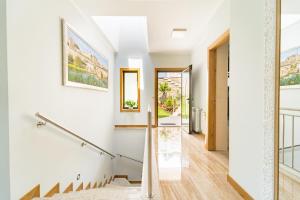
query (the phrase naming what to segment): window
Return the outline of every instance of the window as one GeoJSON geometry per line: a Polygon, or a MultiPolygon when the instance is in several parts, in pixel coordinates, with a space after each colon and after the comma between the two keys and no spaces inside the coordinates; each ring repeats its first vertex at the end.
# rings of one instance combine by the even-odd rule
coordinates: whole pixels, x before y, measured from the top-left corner
{"type": "Polygon", "coordinates": [[[140,112],[140,69],[134,68],[121,68],[120,71],[120,111],[123,112],[140,112]]]}

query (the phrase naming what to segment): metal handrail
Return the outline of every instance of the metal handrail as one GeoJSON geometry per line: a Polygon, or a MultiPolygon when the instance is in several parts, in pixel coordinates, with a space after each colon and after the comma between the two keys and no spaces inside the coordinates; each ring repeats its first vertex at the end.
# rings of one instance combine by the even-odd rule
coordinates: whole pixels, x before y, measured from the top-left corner
{"type": "Polygon", "coordinates": [[[125,158],[129,160],[131,160],[135,162],[137,162],[143,164],[143,162],[139,160],[126,156],[125,156],[121,154],[115,154],[117,155],[121,158],[125,158]]]}
{"type": "MultiPolygon", "coordinates": [[[[280,148],[278,149],[282,151],[282,161],[279,162],[282,163],[282,164],[293,169],[294,170],[299,172],[299,170],[295,169],[294,165],[295,147],[297,147],[300,145],[295,145],[295,118],[299,118],[300,116],[300,115],[294,114],[289,114],[283,113],[281,112],[280,114],[282,117],[282,148],[280,148]],[[285,147],[285,132],[286,120],[286,116],[287,116],[291,117],[292,121],[292,142],[291,146],[285,147]],[[288,149],[292,149],[292,164],[290,167],[289,165],[285,163],[285,150],[288,149]]],[[[292,111],[300,112],[300,109],[288,108],[280,108],[280,111],[292,111]]]]}
{"type": "Polygon", "coordinates": [[[110,156],[112,159],[116,157],[116,156],[103,149],[91,142],[81,137],[75,133],[67,129],[55,122],[44,116],[39,113],[36,113],[35,116],[42,120],[43,120],[43,122],[39,121],[37,123],[38,128],[40,126],[46,125],[46,123],[49,123],[58,128],[64,131],[74,137],[82,141],[82,146],[87,145],[89,145],[97,150],[101,152],[101,154],[104,153],[110,156]]]}

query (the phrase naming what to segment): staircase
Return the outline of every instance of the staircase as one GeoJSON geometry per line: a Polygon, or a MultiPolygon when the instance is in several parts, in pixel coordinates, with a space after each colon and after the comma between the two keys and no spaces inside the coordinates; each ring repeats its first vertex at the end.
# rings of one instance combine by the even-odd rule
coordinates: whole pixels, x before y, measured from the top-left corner
{"type": "Polygon", "coordinates": [[[80,191],[78,192],[73,192],[61,194],[56,194],[53,196],[49,198],[45,197],[39,198],[34,198],[34,200],[117,200],[134,200],[141,199],[142,194],[141,187],[137,187],[136,184],[132,185],[127,179],[123,178],[115,178],[110,184],[106,184],[105,187],[98,188],[80,191]]]}
{"type": "MultiPolygon", "coordinates": [[[[84,188],[82,182],[77,188],[75,192],[73,189],[73,183],[70,183],[63,193],[61,193],[59,181],[44,197],[41,197],[41,187],[39,183],[32,189],[20,198],[20,200],[124,200],[147,199],[158,200],[160,199],[158,174],[155,154],[152,133],[151,111],[149,106],[147,117],[148,120],[146,132],[144,152],[144,160],[140,161],[123,155],[118,154],[120,157],[137,162],[143,165],[142,178],[142,182],[138,181],[128,181],[128,176],[118,175],[105,180],[104,184],[96,182],[91,189],[91,182],[84,188]]],[[[43,121],[37,121],[37,127],[45,126],[48,123],[63,131],[70,136],[71,136],[82,142],[81,145],[83,147],[87,145],[100,153],[100,155],[104,154],[113,159],[117,156],[103,149],[91,142],[81,137],[77,134],[65,128],[61,125],[38,113],[36,115],[38,119],[43,121]]]]}

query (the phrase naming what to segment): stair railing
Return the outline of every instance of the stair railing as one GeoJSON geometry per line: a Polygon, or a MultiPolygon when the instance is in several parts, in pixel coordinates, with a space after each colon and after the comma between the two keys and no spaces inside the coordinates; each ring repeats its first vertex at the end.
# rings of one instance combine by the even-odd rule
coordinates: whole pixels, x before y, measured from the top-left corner
{"type": "Polygon", "coordinates": [[[280,139],[282,143],[282,146],[280,146],[279,150],[281,154],[281,158],[279,162],[285,166],[291,168],[296,171],[300,173],[299,169],[295,169],[295,149],[296,147],[300,147],[300,144],[295,141],[295,120],[296,118],[300,118],[300,109],[288,108],[280,108],[280,114],[282,121],[282,131],[282,135],[280,139]],[[285,160],[285,151],[288,151],[291,150],[291,165],[287,164],[285,160]],[[292,119],[291,120],[291,134],[287,135],[286,131],[287,121],[288,118],[292,119]],[[292,143],[286,146],[286,143],[290,143],[288,142],[292,143]],[[287,137],[290,136],[290,138],[287,137]]]}
{"type": "Polygon", "coordinates": [[[143,162],[139,160],[132,158],[131,157],[120,154],[115,154],[121,158],[124,158],[138,163],[143,164],[143,162]]]}
{"type": "Polygon", "coordinates": [[[102,148],[101,148],[95,144],[83,138],[77,134],[72,131],[65,128],[61,125],[40,114],[41,113],[36,113],[35,116],[41,120],[43,121],[37,121],[37,127],[44,126],[48,123],[63,131],[71,136],[72,136],[77,139],[81,141],[82,142],[81,145],[82,147],[86,145],[88,145],[95,149],[95,150],[99,151],[102,156],[103,153],[111,157],[111,159],[115,159],[113,158],[117,157],[113,154],[107,151],[102,148]]]}

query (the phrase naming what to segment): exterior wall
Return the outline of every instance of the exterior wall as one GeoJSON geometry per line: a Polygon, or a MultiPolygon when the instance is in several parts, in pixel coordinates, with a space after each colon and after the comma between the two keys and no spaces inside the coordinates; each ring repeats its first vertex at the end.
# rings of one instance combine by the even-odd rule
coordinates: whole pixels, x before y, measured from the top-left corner
{"type": "Polygon", "coordinates": [[[41,194],[44,195],[55,183],[60,182],[63,190],[70,182],[74,182],[74,188],[81,182],[99,181],[112,174],[112,162],[109,157],[100,155],[87,147],[82,148],[79,142],[66,135],[59,130],[49,125],[39,128],[35,127],[37,120],[34,115],[37,111],[47,116],[51,119],[74,131],[84,138],[109,151],[113,150],[112,144],[114,107],[113,100],[114,53],[109,43],[89,17],[84,15],[71,0],[62,0],[58,1],[48,0],[29,0],[25,1],[11,0],[7,2],[8,64],[9,96],[10,161],[11,199],[18,199],[36,185],[41,183],[41,194]],[[62,86],[62,48],[61,23],[60,18],[64,18],[83,38],[105,57],[109,60],[109,91],[107,92],[62,86]],[[81,174],[80,180],[76,180],[77,174],[81,174]]]}

